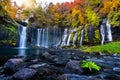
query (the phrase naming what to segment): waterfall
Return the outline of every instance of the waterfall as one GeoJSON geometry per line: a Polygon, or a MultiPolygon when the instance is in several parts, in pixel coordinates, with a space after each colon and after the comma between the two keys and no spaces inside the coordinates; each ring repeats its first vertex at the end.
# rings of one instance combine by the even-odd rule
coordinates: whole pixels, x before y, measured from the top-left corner
{"type": "Polygon", "coordinates": [[[100,28],[101,40],[102,38],[101,43],[101,45],[103,45],[105,41],[105,32],[103,24],[102,26],[101,24],[100,28]]]}
{"type": "Polygon", "coordinates": [[[111,30],[111,26],[107,20],[106,26],[107,32],[107,41],[112,41],[112,35],[111,30]]]}
{"type": "Polygon", "coordinates": [[[105,41],[110,41],[108,42],[112,41],[112,35],[111,30],[111,26],[108,21],[107,19],[103,19],[103,21],[100,27],[101,40],[101,45],[103,45],[105,41]]]}
{"type": "Polygon", "coordinates": [[[73,39],[73,44],[75,47],[75,44],[77,40],[78,33],[76,32],[73,39]]]}
{"type": "Polygon", "coordinates": [[[26,31],[27,27],[22,27],[22,32],[21,30],[20,36],[19,47],[21,48],[25,48],[26,46],[26,31]]]}
{"type": "MultiPolygon", "coordinates": [[[[28,30],[28,36],[27,34],[28,38],[27,40],[29,41],[29,42],[31,46],[39,46],[40,47],[51,48],[49,47],[53,48],[54,47],[55,48],[59,46],[60,48],[61,44],[62,36],[61,38],[62,34],[62,33],[60,28],[56,27],[52,28],[54,27],[44,28],[39,28],[29,27],[28,30]]],[[[66,31],[65,33],[67,33],[66,31]]]]}
{"type": "Polygon", "coordinates": [[[67,46],[70,46],[70,39],[72,34],[72,30],[70,30],[70,32],[67,42],[67,46]]]}
{"type": "Polygon", "coordinates": [[[48,48],[49,41],[48,40],[49,36],[47,35],[49,35],[48,28],[46,30],[46,39],[45,43],[46,43],[44,47],[48,48]]]}
{"type": "Polygon", "coordinates": [[[37,42],[36,46],[40,46],[40,45],[41,40],[40,42],[41,34],[42,29],[37,29],[37,42]]]}
{"type": "Polygon", "coordinates": [[[42,32],[42,42],[41,46],[44,47],[45,45],[45,29],[43,29],[42,32]]]}
{"type": "Polygon", "coordinates": [[[81,34],[80,41],[80,45],[81,47],[83,43],[84,31],[85,30],[81,30],[81,34]]]}
{"type": "Polygon", "coordinates": [[[64,31],[62,43],[61,45],[64,46],[66,45],[67,38],[68,34],[67,36],[68,29],[66,28],[64,31]]]}

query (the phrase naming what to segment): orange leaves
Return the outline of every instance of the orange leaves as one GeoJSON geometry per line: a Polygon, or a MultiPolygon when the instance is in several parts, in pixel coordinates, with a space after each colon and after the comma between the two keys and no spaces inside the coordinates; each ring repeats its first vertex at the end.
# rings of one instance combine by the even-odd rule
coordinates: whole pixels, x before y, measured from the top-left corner
{"type": "Polygon", "coordinates": [[[77,6],[75,5],[83,7],[85,4],[85,0],[74,0],[74,6],[77,6]]]}
{"type": "Polygon", "coordinates": [[[104,16],[108,15],[109,12],[112,5],[112,2],[109,0],[103,0],[103,9],[102,7],[100,13],[104,16]]]}
{"type": "Polygon", "coordinates": [[[103,0],[103,9],[102,7],[100,12],[105,16],[107,16],[110,11],[117,11],[120,5],[120,0],[103,0]]]}

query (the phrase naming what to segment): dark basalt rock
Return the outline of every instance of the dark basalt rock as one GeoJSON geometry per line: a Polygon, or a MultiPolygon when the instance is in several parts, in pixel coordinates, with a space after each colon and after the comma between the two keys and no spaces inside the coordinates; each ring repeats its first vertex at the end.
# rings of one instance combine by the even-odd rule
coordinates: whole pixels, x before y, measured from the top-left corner
{"type": "Polygon", "coordinates": [[[24,67],[24,61],[20,58],[11,58],[13,59],[9,59],[4,65],[4,71],[6,74],[9,73],[13,73],[24,67]]]}
{"type": "Polygon", "coordinates": [[[12,58],[7,61],[4,66],[4,68],[2,65],[0,68],[0,80],[14,80],[12,79],[21,80],[67,80],[65,79],[70,80],[120,80],[120,62],[120,58],[119,56],[109,55],[94,55],[94,53],[92,54],[85,54],[80,51],[76,50],[55,50],[49,51],[44,51],[38,56],[42,56],[36,59],[36,57],[34,56],[30,56],[30,55],[25,58],[24,63],[23,61],[20,57],[16,58],[12,58]],[[79,61],[80,62],[83,60],[87,60],[92,61],[101,66],[101,70],[96,72],[90,73],[89,72],[82,69],[81,69],[79,61]],[[9,73],[4,71],[9,71],[10,73],[10,69],[13,73],[8,75],[8,74],[9,73]],[[6,65],[8,67],[5,67],[6,65]],[[24,68],[25,67],[27,68],[24,68]]]}
{"type": "Polygon", "coordinates": [[[57,57],[54,55],[49,54],[51,53],[46,52],[42,54],[42,57],[51,62],[56,62],[57,57]]]}
{"type": "Polygon", "coordinates": [[[107,80],[120,80],[120,75],[112,74],[108,75],[104,78],[107,80]]]}
{"type": "Polygon", "coordinates": [[[120,73],[120,67],[115,67],[114,66],[113,71],[120,73]]]}
{"type": "Polygon", "coordinates": [[[58,79],[59,80],[88,80],[88,77],[86,76],[82,76],[75,74],[65,74],[61,75],[58,79]]]}
{"type": "Polygon", "coordinates": [[[13,79],[20,80],[30,80],[31,79],[32,80],[32,77],[33,79],[36,75],[37,77],[37,71],[33,69],[28,68],[24,68],[22,69],[21,69],[13,75],[13,79]]]}
{"type": "Polygon", "coordinates": [[[66,65],[64,69],[65,71],[65,73],[71,73],[82,74],[83,72],[83,71],[80,66],[80,62],[78,61],[69,61],[66,65]]]}

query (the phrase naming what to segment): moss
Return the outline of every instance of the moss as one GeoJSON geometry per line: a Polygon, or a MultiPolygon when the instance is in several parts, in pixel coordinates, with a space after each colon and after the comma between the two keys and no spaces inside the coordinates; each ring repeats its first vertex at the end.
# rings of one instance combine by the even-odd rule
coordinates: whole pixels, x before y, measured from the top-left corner
{"type": "Polygon", "coordinates": [[[80,43],[81,33],[81,31],[78,31],[77,43],[80,43]]]}
{"type": "Polygon", "coordinates": [[[87,48],[85,48],[81,49],[85,52],[90,52],[88,53],[93,52],[100,52],[108,54],[112,54],[117,53],[119,56],[120,54],[120,42],[113,42],[103,45],[94,46],[87,48]]]}
{"type": "Polygon", "coordinates": [[[74,35],[76,34],[72,33],[70,39],[70,43],[74,42],[73,41],[74,35]]]}
{"type": "Polygon", "coordinates": [[[88,43],[88,37],[87,30],[85,30],[85,33],[83,43],[88,43]]]}
{"type": "Polygon", "coordinates": [[[17,26],[4,22],[1,21],[0,24],[1,25],[0,28],[1,39],[0,42],[0,47],[7,46],[15,46],[17,44],[18,34],[17,26]]]}
{"type": "Polygon", "coordinates": [[[95,44],[101,43],[100,42],[101,38],[100,40],[100,34],[98,29],[96,30],[95,31],[95,36],[94,40],[95,44]]]}
{"type": "Polygon", "coordinates": [[[81,28],[77,28],[78,37],[77,38],[77,43],[79,44],[80,43],[81,33],[81,28]]]}

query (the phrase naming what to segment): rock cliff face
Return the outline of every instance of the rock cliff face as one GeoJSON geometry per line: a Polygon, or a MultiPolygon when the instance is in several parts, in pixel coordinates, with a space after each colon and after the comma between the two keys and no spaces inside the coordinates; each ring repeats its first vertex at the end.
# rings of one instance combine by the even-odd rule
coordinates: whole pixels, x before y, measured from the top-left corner
{"type": "Polygon", "coordinates": [[[119,41],[120,39],[120,27],[113,27],[112,30],[113,39],[116,41],[119,41]]]}
{"type": "Polygon", "coordinates": [[[7,14],[7,12],[3,9],[1,7],[0,12],[0,47],[5,47],[12,46],[16,46],[17,45],[17,41],[18,37],[17,39],[18,35],[18,31],[17,33],[18,28],[17,30],[17,25],[15,21],[10,18],[7,14]]]}

